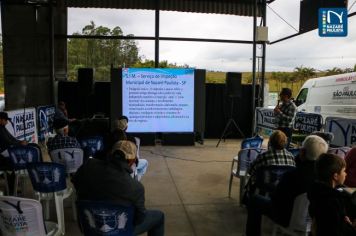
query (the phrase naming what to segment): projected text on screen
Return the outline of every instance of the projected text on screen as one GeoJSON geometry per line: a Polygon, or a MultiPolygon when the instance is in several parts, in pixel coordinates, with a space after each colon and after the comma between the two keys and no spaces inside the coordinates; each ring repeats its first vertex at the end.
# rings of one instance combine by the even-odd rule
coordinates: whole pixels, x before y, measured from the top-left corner
{"type": "Polygon", "coordinates": [[[193,132],[194,127],[194,69],[133,68],[126,68],[122,70],[122,90],[123,114],[129,118],[128,132],[193,132]]]}

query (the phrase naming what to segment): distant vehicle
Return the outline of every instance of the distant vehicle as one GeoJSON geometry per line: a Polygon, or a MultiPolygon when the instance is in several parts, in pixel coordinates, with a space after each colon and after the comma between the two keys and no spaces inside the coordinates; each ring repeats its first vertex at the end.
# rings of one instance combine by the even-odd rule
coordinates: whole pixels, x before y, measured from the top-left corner
{"type": "Polygon", "coordinates": [[[5,108],[5,95],[4,94],[0,94],[0,111],[3,111],[5,108]]]}
{"type": "Polygon", "coordinates": [[[356,119],[356,72],[349,73],[329,76],[312,79],[307,80],[302,87],[295,101],[298,111],[301,111],[311,113],[318,113],[322,115],[324,119],[329,116],[356,119]]]}

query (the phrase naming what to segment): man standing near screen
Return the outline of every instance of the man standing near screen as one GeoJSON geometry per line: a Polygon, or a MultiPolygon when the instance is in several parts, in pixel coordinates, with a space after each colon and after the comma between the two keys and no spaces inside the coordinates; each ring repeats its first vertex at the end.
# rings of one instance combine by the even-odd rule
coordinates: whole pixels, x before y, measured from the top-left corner
{"type": "Polygon", "coordinates": [[[282,131],[283,132],[284,132],[288,139],[287,148],[289,147],[291,141],[293,126],[294,119],[296,114],[296,106],[292,100],[291,101],[292,93],[291,89],[287,88],[282,88],[282,89],[279,95],[280,96],[280,100],[278,100],[278,103],[274,110],[274,113],[278,121],[278,127],[277,129],[282,131]]]}

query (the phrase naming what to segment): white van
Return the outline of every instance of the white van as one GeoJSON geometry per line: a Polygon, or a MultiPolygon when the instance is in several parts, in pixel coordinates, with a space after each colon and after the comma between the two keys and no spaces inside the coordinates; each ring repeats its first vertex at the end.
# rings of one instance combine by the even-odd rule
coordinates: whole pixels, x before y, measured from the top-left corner
{"type": "Polygon", "coordinates": [[[312,113],[319,113],[325,118],[330,116],[356,119],[356,72],[350,73],[329,76],[312,79],[310,79],[304,83],[295,101],[298,111],[302,111],[312,113]]]}

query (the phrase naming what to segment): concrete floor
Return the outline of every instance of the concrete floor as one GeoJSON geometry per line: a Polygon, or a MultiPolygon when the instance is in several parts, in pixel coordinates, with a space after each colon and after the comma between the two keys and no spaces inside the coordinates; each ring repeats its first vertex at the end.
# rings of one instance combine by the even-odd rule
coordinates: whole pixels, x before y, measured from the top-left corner
{"type": "MultiPolygon", "coordinates": [[[[140,148],[140,157],[148,160],[149,164],[148,171],[142,180],[146,193],[146,208],[162,210],[165,214],[165,235],[170,236],[233,236],[244,235],[246,216],[246,209],[238,205],[239,193],[239,180],[235,178],[233,184],[232,193],[232,197],[228,199],[228,184],[232,158],[238,153],[240,145],[240,140],[226,140],[226,142],[221,142],[218,148],[215,148],[217,140],[205,140],[204,145],[197,144],[194,146],[145,146],[140,148]]],[[[70,200],[65,205],[66,235],[81,235],[77,223],[73,221],[72,211],[70,205],[70,200]]],[[[270,225],[265,224],[264,231],[270,234],[270,225]]]]}

